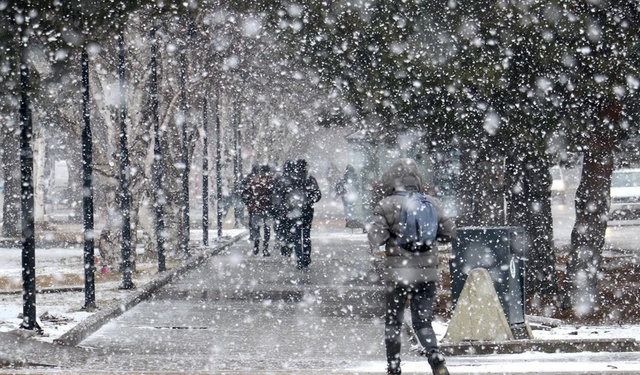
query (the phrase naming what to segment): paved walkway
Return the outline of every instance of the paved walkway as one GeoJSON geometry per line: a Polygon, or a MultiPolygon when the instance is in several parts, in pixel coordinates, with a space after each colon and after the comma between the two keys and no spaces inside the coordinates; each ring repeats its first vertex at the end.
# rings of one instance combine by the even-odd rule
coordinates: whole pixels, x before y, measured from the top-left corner
{"type": "Polygon", "coordinates": [[[213,257],[200,267],[159,291],[155,296],[104,327],[80,344],[109,353],[107,357],[99,356],[84,369],[96,370],[108,368],[114,370],[152,371],[207,370],[250,370],[261,371],[278,369],[295,371],[304,369],[330,371],[348,368],[361,361],[384,360],[383,323],[379,317],[383,315],[381,284],[377,282],[370,264],[368,248],[364,235],[335,227],[322,227],[314,232],[312,263],[308,271],[295,270],[294,258],[285,258],[275,251],[268,257],[252,255],[248,242],[242,241],[222,254],[213,257]]]}
{"type": "MultiPolygon", "coordinates": [[[[23,373],[107,373],[166,374],[170,373],[281,374],[364,374],[383,374],[385,365],[384,357],[382,289],[372,269],[365,235],[335,226],[320,226],[313,231],[313,261],[308,271],[302,272],[295,269],[294,259],[284,258],[274,250],[271,257],[254,256],[247,241],[241,241],[158,291],[154,296],[109,323],[80,344],[93,351],[87,354],[72,353],[62,361],[52,362],[63,369],[25,369],[23,373]]],[[[526,353],[517,355],[449,357],[448,361],[453,374],[511,374],[514,368],[520,368],[519,374],[566,374],[637,373],[640,363],[637,353],[587,353],[555,354],[526,353]]],[[[403,374],[431,374],[425,359],[410,351],[405,339],[403,349],[403,374]]]]}

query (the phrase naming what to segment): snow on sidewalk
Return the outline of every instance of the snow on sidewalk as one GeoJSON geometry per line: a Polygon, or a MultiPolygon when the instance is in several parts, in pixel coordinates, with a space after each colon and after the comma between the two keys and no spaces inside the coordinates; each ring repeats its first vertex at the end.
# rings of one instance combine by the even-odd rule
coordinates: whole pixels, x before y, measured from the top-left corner
{"type": "MultiPolygon", "coordinates": [[[[41,316],[40,323],[46,335],[36,339],[48,342],[55,340],[92,314],[81,310],[84,300],[84,294],[81,290],[56,293],[38,293],[37,298],[37,314],[41,316]]],[[[36,249],[36,274],[48,280],[47,284],[38,286],[38,288],[59,288],[65,286],[83,287],[82,248],[36,249]]],[[[523,361],[531,364],[553,362],[557,360],[571,362],[562,368],[553,366],[557,371],[570,370],[578,370],[575,362],[580,360],[581,356],[589,356],[589,353],[556,354],[538,353],[524,353],[520,354],[476,356],[477,361],[483,363],[483,372],[496,372],[517,373],[523,371],[518,368],[523,361]],[[507,358],[505,363],[497,358],[507,358]],[[509,360],[520,365],[510,365],[509,360]]],[[[534,330],[535,339],[558,340],[570,340],[590,338],[633,338],[640,341],[640,325],[596,326],[584,326],[563,325],[547,330],[534,330]]],[[[19,249],[0,249],[0,292],[17,291],[9,286],[21,285],[21,254],[19,249]]],[[[134,291],[119,290],[120,274],[97,275],[96,296],[98,306],[103,308],[124,298],[134,291]]],[[[22,321],[18,316],[22,311],[21,294],[0,294],[0,333],[16,329],[22,321]]],[[[601,366],[596,369],[604,373],[617,370],[634,371],[640,372],[640,360],[625,360],[625,353],[617,353],[621,358],[612,361],[611,367],[601,366]]],[[[141,287],[157,275],[155,260],[150,260],[138,263],[139,272],[134,275],[134,282],[141,287]]],[[[365,235],[348,231],[344,233],[314,233],[313,239],[319,243],[337,237],[343,240],[356,241],[365,240],[365,235]]],[[[469,356],[451,357],[448,361],[458,370],[473,372],[477,367],[469,365],[469,356]]],[[[364,362],[352,371],[359,372],[379,371],[380,363],[364,362]]],[[[433,325],[439,340],[443,338],[448,322],[436,319],[433,325]]],[[[402,366],[409,372],[422,370],[423,362],[414,362],[410,360],[402,366]]],[[[201,235],[200,231],[193,231],[192,239],[198,241],[201,235]]],[[[244,230],[225,231],[225,235],[237,235],[244,230]]],[[[584,363],[584,370],[597,370],[591,365],[584,363]]],[[[215,241],[215,233],[211,233],[210,238],[215,241]]]]}
{"type": "MultiPolygon", "coordinates": [[[[36,310],[40,325],[46,335],[37,337],[41,341],[52,342],[94,313],[81,310],[84,303],[84,290],[83,248],[62,248],[36,249],[36,263],[37,289],[52,289],[67,290],[50,293],[38,293],[36,297],[36,310]]],[[[17,329],[23,320],[19,317],[23,311],[21,291],[22,285],[21,249],[15,248],[0,248],[0,332],[7,332],[17,329]]],[[[100,309],[123,299],[136,290],[120,290],[120,273],[101,274],[99,269],[96,274],[96,304],[100,309]]],[[[137,261],[137,271],[133,276],[134,285],[142,286],[157,276],[157,261],[153,259],[137,261]]],[[[201,242],[202,231],[193,230],[191,234],[192,241],[201,242]]],[[[224,236],[234,236],[241,233],[244,229],[224,230],[224,236]]],[[[211,230],[209,236],[212,247],[217,237],[216,230],[211,230]]],[[[179,265],[181,260],[166,260],[169,268],[179,265]]],[[[138,256],[142,255],[142,249],[138,248],[138,256]]]]}

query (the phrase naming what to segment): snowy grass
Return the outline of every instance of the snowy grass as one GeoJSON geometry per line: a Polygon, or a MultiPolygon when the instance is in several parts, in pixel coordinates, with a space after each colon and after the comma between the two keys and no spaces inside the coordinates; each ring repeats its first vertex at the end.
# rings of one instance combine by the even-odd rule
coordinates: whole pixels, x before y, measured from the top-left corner
{"type": "MultiPolygon", "coordinates": [[[[623,361],[613,361],[609,363],[596,363],[580,358],[582,353],[575,353],[563,355],[546,355],[542,353],[529,353],[521,355],[492,355],[472,358],[466,356],[464,365],[455,358],[447,358],[448,368],[452,373],[477,374],[518,374],[535,372],[541,374],[574,373],[592,374],[599,373],[619,373],[623,371],[627,373],[640,373],[640,363],[631,363],[623,361]]],[[[426,374],[432,372],[426,359],[422,361],[403,361],[401,366],[404,373],[426,374]]],[[[356,373],[381,373],[381,370],[386,368],[386,362],[380,361],[371,361],[362,363],[347,370],[356,373]]]]}

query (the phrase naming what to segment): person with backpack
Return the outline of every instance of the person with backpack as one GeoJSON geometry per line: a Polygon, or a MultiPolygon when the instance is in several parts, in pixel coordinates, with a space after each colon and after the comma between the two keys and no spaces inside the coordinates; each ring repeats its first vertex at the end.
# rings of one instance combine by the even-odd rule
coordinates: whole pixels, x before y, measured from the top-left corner
{"type": "Polygon", "coordinates": [[[407,299],[410,303],[413,330],[427,354],[428,361],[435,375],[448,375],[444,355],[439,351],[436,337],[432,327],[433,308],[438,280],[438,255],[436,242],[448,242],[456,239],[456,226],[445,214],[439,202],[434,198],[422,194],[423,180],[413,159],[398,159],[383,175],[381,181],[387,196],[376,205],[373,212],[373,222],[368,225],[368,237],[372,246],[385,246],[384,252],[385,256],[382,275],[386,288],[385,342],[387,357],[387,373],[393,375],[401,374],[400,359],[401,342],[400,338],[405,306],[407,299]]]}
{"type": "Polygon", "coordinates": [[[274,229],[276,236],[276,248],[280,249],[282,255],[287,257],[292,255],[291,249],[288,245],[289,234],[292,226],[291,221],[287,217],[287,208],[285,202],[286,193],[291,189],[292,183],[292,176],[294,172],[294,163],[290,160],[286,160],[283,165],[282,172],[279,176],[275,178],[272,199],[272,215],[274,219],[274,229]]]}
{"type": "Polygon", "coordinates": [[[311,241],[310,237],[314,211],[313,205],[321,199],[321,193],[316,179],[308,174],[308,165],[305,159],[299,159],[293,165],[294,169],[289,185],[286,190],[285,198],[286,216],[291,226],[288,235],[288,245],[295,251],[297,258],[297,268],[302,269],[307,268],[311,261],[311,241]]]}
{"type": "Polygon", "coordinates": [[[254,248],[253,252],[257,255],[260,249],[260,229],[262,228],[264,234],[263,247],[263,256],[270,256],[269,249],[270,231],[272,208],[272,198],[274,181],[270,169],[268,165],[263,165],[255,168],[249,176],[243,182],[243,199],[248,209],[250,222],[250,239],[253,239],[254,248]]]}

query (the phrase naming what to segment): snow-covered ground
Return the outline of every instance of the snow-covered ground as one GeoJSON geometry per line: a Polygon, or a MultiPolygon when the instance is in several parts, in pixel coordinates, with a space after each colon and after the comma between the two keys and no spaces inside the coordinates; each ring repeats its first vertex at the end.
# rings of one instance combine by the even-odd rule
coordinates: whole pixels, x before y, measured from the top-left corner
{"type": "MultiPolygon", "coordinates": [[[[45,335],[37,339],[51,342],[94,313],[81,310],[84,303],[84,288],[83,248],[69,248],[36,249],[36,274],[39,282],[36,289],[58,289],[63,290],[52,293],[40,293],[36,295],[38,323],[43,328],[45,335]]],[[[0,332],[7,332],[18,328],[21,322],[22,304],[21,287],[22,283],[21,262],[21,250],[17,248],[0,248],[0,332]]],[[[99,308],[104,307],[124,298],[135,291],[119,289],[120,281],[120,274],[101,274],[96,274],[96,303],[99,308]]],[[[157,275],[157,262],[153,259],[137,261],[137,271],[133,276],[134,285],[142,286],[157,275]]],[[[191,239],[198,242],[202,241],[202,231],[194,230],[191,234],[191,239]]],[[[240,234],[244,229],[224,230],[223,236],[234,236],[240,234]]],[[[217,232],[211,229],[209,236],[212,247],[217,237],[217,232]]],[[[169,267],[179,264],[180,260],[167,260],[169,267]]],[[[142,249],[138,248],[138,253],[141,254],[142,249]]]]}
{"type": "MultiPolygon", "coordinates": [[[[43,293],[37,294],[37,312],[46,335],[42,340],[51,341],[59,337],[81,321],[93,313],[81,310],[84,303],[84,292],[76,289],[84,286],[82,248],[54,248],[52,249],[36,249],[36,274],[40,278],[47,280],[47,284],[38,286],[38,288],[70,288],[69,292],[43,293]]],[[[17,328],[23,320],[19,316],[22,311],[22,298],[19,292],[22,279],[20,249],[1,248],[0,253],[0,315],[0,332],[6,332],[17,328]]],[[[585,338],[634,338],[640,341],[640,326],[635,325],[611,326],[580,326],[565,325],[547,330],[534,330],[535,339],[559,340],[585,338]]],[[[125,297],[133,291],[119,290],[120,280],[118,275],[98,275],[96,286],[96,302],[99,307],[103,307],[125,297]]],[[[134,274],[134,282],[138,285],[143,285],[157,275],[155,260],[151,259],[137,263],[138,272],[134,274]]],[[[330,238],[354,241],[363,241],[366,235],[345,232],[329,234],[330,238]]],[[[435,321],[434,328],[440,340],[447,330],[447,322],[435,321]]],[[[224,236],[232,236],[242,233],[242,228],[224,231],[224,236]]],[[[201,241],[202,231],[194,230],[191,235],[194,241],[201,241]]],[[[216,231],[210,231],[210,237],[213,242],[216,238],[216,231]]],[[[316,239],[321,241],[329,233],[323,233],[316,239]]]]}
{"type": "MultiPolygon", "coordinates": [[[[640,359],[636,353],[554,353],[526,352],[518,354],[449,357],[447,361],[454,373],[469,373],[516,374],[534,371],[549,374],[558,372],[611,373],[619,372],[640,373],[640,359]]],[[[38,294],[38,315],[43,317],[39,320],[47,336],[36,339],[50,342],[60,336],[91,314],[81,310],[85,295],[80,291],[38,294]]],[[[633,338],[640,341],[640,325],[600,326],[578,326],[562,324],[557,327],[533,331],[536,339],[555,340],[571,340],[593,338],[633,338]]],[[[52,284],[47,287],[60,287],[68,278],[52,276],[59,274],[76,274],[82,277],[82,248],[66,249],[36,249],[37,275],[51,275],[52,284]]],[[[17,316],[22,310],[20,294],[6,294],[0,294],[0,331],[9,331],[17,328],[21,321],[17,316]]],[[[118,290],[119,275],[114,275],[113,279],[96,283],[98,306],[103,307],[120,299],[133,292],[118,290]]],[[[19,249],[0,249],[0,278],[21,280],[19,249]]],[[[338,238],[342,241],[357,242],[365,241],[365,235],[347,230],[336,233],[314,232],[313,239],[318,244],[338,238]]],[[[134,277],[137,285],[143,285],[156,275],[154,261],[138,262],[139,271],[134,277]]],[[[357,373],[379,373],[385,366],[385,362],[381,360],[356,363],[346,371],[357,373]]],[[[403,371],[407,373],[425,373],[426,360],[409,357],[402,364],[403,371]]],[[[449,323],[439,319],[434,322],[434,328],[439,341],[443,338],[449,323]]],[[[227,230],[224,235],[238,235],[242,230],[227,230]]],[[[192,240],[200,240],[201,231],[193,231],[192,240]]],[[[210,238],[215,240],[215,233],[211,232],[210,238]]],[[[0,291],[7,290],[0,283],[0,291]]],[[[82,287],[81,283],[72,286],[82,287]]]]}
{"type": "MultiPolygon", "coordinates": [[[[612,374],[616,373],[633,374],[640,374],[640,364],[637,357],[637,353],[609,353],[609,361],[594,361],[594,356],[603,356],[603,353],[565,353],[551,354],[535,352],[528,352],[520,354],[492,355],[476,356],[451,357],[447,358],[447,365],[452,374],[499,374],[503,375],[520,374],[612,374]]],[[[387,366],[385,361],[369,361],[347,370],[359,374],[366,373],[379,373],[387,366]]],[[[422,374],[430,373],[431,371],[426,361],[409,361],[402,362],[403,373],[422,374]]]]}
{"type": "MultiPolygon", "coordinates": [[[[538,373],[542,374],[569,373],[635,373],[640,374],[640,358],[637,353],[595,353],[591,352],[573,353],[557,353],[526,352],[517,354],[499,354],[451,357],[446,358],[452,373],[483,374],[501,374],[538,373]]],[[[611,338],[634,338],[640,341],[640,326],[636,325],[612,326],[584,326],[562,325],[555,328],[533,331],[535,339],[550,340],[570,340],[596,338],[602,339],[611,338]]],[[[386,366],[386,361],[368,361],[349,369],[356,373],[376,373],[386,366]]],[[[407,358],[402,365],[403,372],[412,373],[423,373],[428,370],[426,361],[416,361],[411,358],[407,358]]],[[[447,322],[435,321],[433,325],[438,341],[442,340],[448,326],[447,322]]]]}

